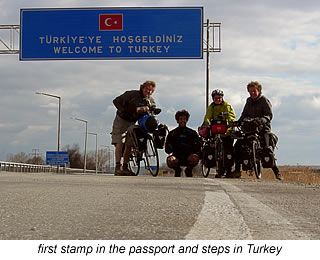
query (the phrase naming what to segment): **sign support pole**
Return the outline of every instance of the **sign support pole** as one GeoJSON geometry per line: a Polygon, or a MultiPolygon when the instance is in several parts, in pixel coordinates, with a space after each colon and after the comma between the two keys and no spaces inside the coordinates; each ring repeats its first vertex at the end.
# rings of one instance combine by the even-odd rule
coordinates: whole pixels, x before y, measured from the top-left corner
{"type": "Polygon", "coordinates": [[[205,111],[206,111],[209,105],[210,97],[209,91],[210,87],[210,52],[221,52],[221,23],[210,23],[209,19],[208,18],[205,24],[204,22],[204,27],[206,27],[206,31],[207,35],[206,36],[206,40],[204,40],[205,46],[204,50],[202,51],[206,52],[206,104],[205,111]],[[213,29],[212,46],[210,44],[210,31],[211,27],[213,29]],[[218,34],[218,39],[215,39],[215,33],[219,33],[218,34]]]}
{"type": "Polygon", "coordinates": [[[209,43],[209,38],[210,28],[209,19],[207,19],[207,31],[206,48],[207,52],[206,59],[206,106],[205,111],[206,111],[209,105],[209,93],[210,71],[210,60],[209,43]]]}

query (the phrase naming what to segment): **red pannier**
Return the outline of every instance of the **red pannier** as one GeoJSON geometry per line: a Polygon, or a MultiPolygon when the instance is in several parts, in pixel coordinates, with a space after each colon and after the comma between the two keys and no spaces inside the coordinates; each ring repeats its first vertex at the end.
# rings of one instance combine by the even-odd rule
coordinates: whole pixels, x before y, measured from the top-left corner
{"type": "Polygon", "coordinates": [[[210,127],[208,126],[202,126],[198,128],[198,132],[201,137],[205,138],[209,137],[209,135],[210,127]]]}
{"type": "Polygon", "coordinates": [[[222,120],[213,120],[211,124],[211,129],[212,133],[217,134],[223,134],[225,133],[227,129],[227,125],[226,121],[222,120]]]}

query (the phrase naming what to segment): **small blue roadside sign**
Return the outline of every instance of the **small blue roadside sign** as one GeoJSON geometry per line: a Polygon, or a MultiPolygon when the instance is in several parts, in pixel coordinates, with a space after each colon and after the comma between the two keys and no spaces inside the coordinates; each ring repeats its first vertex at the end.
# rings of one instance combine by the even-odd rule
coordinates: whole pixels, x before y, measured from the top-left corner
{"type": "Polygon", "coordinates": [[[112,59],[116,60],[131,59],[203,59],[203,7],[176,7],[138,8],[131,7],[125,8],[77,8],[57,9],[53,8],[45,9],[20,9],[20,61],[37,60],[43,60],[112,59]]]}
{"type": "Polygon", "coordinates": [[[46,154],[46,165],[62,165],[60,166],[68,165],[69,163],[69,161],[68,152],[63,152],[51,151],[47,151],[46,154]]]}

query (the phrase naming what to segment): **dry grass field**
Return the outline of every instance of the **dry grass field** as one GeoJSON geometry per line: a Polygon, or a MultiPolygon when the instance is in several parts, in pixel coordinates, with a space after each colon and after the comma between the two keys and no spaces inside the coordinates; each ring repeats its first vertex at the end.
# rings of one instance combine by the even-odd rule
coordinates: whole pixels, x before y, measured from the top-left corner
{"type": "MultiPolygon", "coordinates": [[[[281,173],[284,178],[285,181],[300,182],[300,183],[313,184],[320,184],[320,169],[315,169],[311,167],[296,166],[279,166],[280,173],[281,173]]],[[[275,179],[275,177],[272,170],[270,169],[263,169],[262,179],[275,179]]],[[[254,176],[250,176],[245,172],[242,173],[242,178],[255,178],[254,176]]]]}
{"type": "MultiPolygon", "coordinates": [[[[281,173],[285,181],[297,182],[301,183],[310,184],[320,184],[320,169],[315,169],[311,167],[295,166],[279,166],[280,173],[281,173]]],[[[263,169],[262,179],[275,179],[272,169],[263,169]]],[[[166,168],[164,171],[160,169],[159,175],[168,176],[173,176],[174,172],[170,169],[166,168]]],[[[243,171],[241,178],[255,179],[255,174],[243,171]]],[[[194,169],[193,177],[203,177],[199,166],[194,169]]]]}

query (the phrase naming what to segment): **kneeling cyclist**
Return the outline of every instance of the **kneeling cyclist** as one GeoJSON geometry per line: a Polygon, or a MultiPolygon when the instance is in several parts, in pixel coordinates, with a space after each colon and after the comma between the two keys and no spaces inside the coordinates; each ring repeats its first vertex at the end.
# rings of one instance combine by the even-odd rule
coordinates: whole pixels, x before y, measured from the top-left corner
{"type": "Polygon", "coordinates": [[[171,131],[169,133],[166,140],[165,149],[166,153],[170,154],[167,159],[167,164],[169,168],[173,168],[175,171],[175,177],[181,177],[181,166],[186,166],[185,173],[186,177],[192,177],[192,169],[198,164],[199,160],[198,152],[199,152],[201,146],[200,139],[196,131],[186,126],[190,116],[189,112],[185,110],[183,110],[176,112],[175,117],[178,124],[178,127],[171,131]]]}

